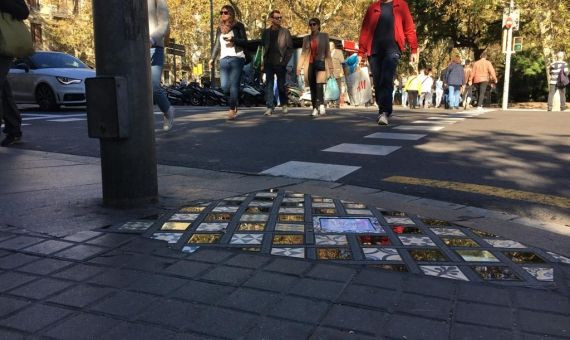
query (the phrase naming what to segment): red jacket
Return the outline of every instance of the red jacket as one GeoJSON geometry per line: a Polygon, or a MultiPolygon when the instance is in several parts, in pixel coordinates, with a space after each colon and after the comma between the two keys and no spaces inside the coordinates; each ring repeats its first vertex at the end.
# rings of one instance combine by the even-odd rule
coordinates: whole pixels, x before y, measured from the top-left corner
{"type": "MultiPolygon", "coordinates": [[[[395,40],[401,51],[405,50],[406,40],[411,49],[412,53],[417,53],[418,46],[415,26],[407,3],[403,0],[393,0],[394,22],[394,30],[395,40]]],[[[377,24],[381,15],[381,5],[379,0],[370,5],[363,20],[359,42],[359,54],[369,56],[372,50],[372,44],[377,24]]]]}

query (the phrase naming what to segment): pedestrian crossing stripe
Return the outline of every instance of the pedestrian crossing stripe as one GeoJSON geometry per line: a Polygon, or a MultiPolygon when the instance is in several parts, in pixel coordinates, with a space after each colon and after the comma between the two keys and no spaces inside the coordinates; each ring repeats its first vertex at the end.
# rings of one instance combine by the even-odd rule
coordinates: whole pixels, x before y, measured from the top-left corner
{"type": "Polygon", "coordinates": [[[418,121],[413,121],[412,124],[454,124],[458,122],[456,121],[447,121],[441,120],[437,121],[421,120],[416,120],[418,121]]]}
{"type": "Polygon", "coordinates": [[[402,125],[394,128],[394,129],[399,130],[404,130],[409,131],[407,130],[415,131],[413,130],[422,131],[439,131],[445,128],[444,126],[435,126],[415,125],[402,125]]]}
{"type": "Polygon", "coordinates": [[[351,173],[360,169],[360,166],[352,166],[333,164],[316,163],[296,161],[290,161],[263,171],[259,174],[265,175],[282,176],[293,178],[309,179],[329,181],[336,181],[341,178],[346,176],[351,173]]]}
{"type": "Polygon", "coordinates": [[[401,148],[400,146],[371,145],[367,144],[358,144],[344,143],[321,151],[330,152],[344,153],[357,154],[372,155],[381,156],[385,156],[401,148]]]}
{"type": "Polygon", "coordinates": [[[419,134],[399,133],[394,133],[378,132],[364,137],[367,138],[385,139],[402,140],[418,140],[428,135],[423,134],[419,134]]]}

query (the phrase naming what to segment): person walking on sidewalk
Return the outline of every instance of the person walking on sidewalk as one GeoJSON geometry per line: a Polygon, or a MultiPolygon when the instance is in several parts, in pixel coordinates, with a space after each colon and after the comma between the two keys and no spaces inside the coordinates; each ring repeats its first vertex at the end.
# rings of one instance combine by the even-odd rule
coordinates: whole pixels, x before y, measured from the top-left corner
{"type": "Polygon", "coordinates": [[[465,75],[463,66],[461,64],[461,57],[458,55],[453,55],[451,64],[447,68],[444,80],[445,83],[448,87],[448,100],[450,109],[457,109],[459,108],[461,89],[464,83],[464,75],[465,75]]]}
{"type": "Polygon", "coordinates": [[[485,51],[481,55],[479,60],[474,63],[468,84],[476,87],[479,93],[477,102],[478,110],[482,110],[487,87],[488,87],[489,83],[496,83],[497,79],[495,71],[491,62],[487,60],[487,55],[485,51]]]}
{"type": "Polygon", "coordinates": [[[564,60],[564,52],[561,51],[556,54],[556,60],[551,64],[549,68],[550,72],[549,93],[548,100],[548,105],[547,110],[552,112],[553,105],[553,101],[556,91],[559,91],[560,97],[560,107],[563,112],[566,108],[566,88],[557,86],[559,76],[562,71],[568,76],[569,72],[568,64],[564,60]]]}
{"type": "Polygon", "coordinates": [[[424,71],[424,77],[422,80],[420,93],[420,101],[419,106],[425,109],[429,108],[432,101],[432,89],[434,82],[431,69],[427,68],[424,71]]]}
{"type": "Polygon", "coordinates": [[[313,110],[311,116],[315,117],[319,115],[325,115],[326,111],[324,103],[324,86],[329,76],[333,76],[334,72],[329,43],[329,37],[327,33],[320,32],[320,20],[317,18],[311,18],[308,23],[310,34],[303,38],[302,50],[297,69],[298,76],[303,72],[306,83],[309,82],[313,110]]]}
{"type": "MultiPolygon", "coordinates": [[[[8,72],[13,59],[13,57],[9,56],[0,55],[0,124],[3,122],[5,126],[3,132],[7,135],[0,144],[5,147],[19,142],[22,136],[21,125],[22,124],[21,115],[15,103],[11,87],[7,79],[8,72]]],[[[0,12],[10,14],[15,20],[25,20],[29,15],[29,10],[24,0],[2,0],[0,3],[0,12]]]]}
{"type": "Polygon", "coordinates": [[[245,26],[240,22],[236,20],[236,16],[234,8],[229,5],[224,5],[220,11],[220,22],[216,32],[216,39],[209,63],[211,69],[215,59],[219,57],[220,63],[221,85],[223,92],[229,97],[228,104],[229,102],[228,120],[236,120],[240,85],[243,69],[246,59],[247,36],[245,26]]]}
{"type": "Polygon", "coordinates": [[[344,85],[343,87],[344,79],[344,74],[342,62],[343,63],[345,58],[344,58],[342,50],[336,48],[335,43],[331,41],[330,44],[331,57],[334,71],[333,75],[337,83],[340,93],[339,99],[334,103],[334,107],[339,107],[343,102],[344,98],[343,93],[344,85]]]}
{"type": "Polygon", "coordinates": [[[472,71],[473,64],[470,60],[466,60],[464,70],[464,86],[462,100],[462,105],[464,109],[469,109],[470,103],[472,99],[472,85],[469,84],[469,81],[472,71]]]}
{"type": "Polygon", "coordinates": [[[372,3],[368,8],[363,20],[359,41],[359,54],[363,57],[367,57],[371,68],[375,88],[376,100],[379,110],[378,125],[387,125],[392,112],[392,101],[393,81],[399,60],[407,42],[411,50],[411,61],[414,65],[418,60],[418,46],[415,26],[408,5],[405,0],[380,0],[372,3]]]}
{"type": "Polygon", "coordinates": [[[263,30],[261,38],[261,44],[264,49],[263,62],[263,66],[266,76],[266,108],[265,115],[269,116],[274,112],[275,103],[273,89],[275,76],[276,77],[280,103],[285,115],[288,111],[288,98],[285,86],[286,76],[286,67],[293,53],[293,42],[291,36],[290,31],[282,26],[282,16],[279,10],[273,10],[269,15],[269,19],[271,23],[270,28],[263,30]]]}
{"type": "Polygon", "coordinates": [[[408,106],[410,109],[414,109],[418,106],[419,94],[421,90],[422,71],[419,71],[418,74],[410,76],[405,86],[405,89],[408,95],[407,96],[408,106]]]}
{"type": "Polygon", "coordinates": [[[153,100],[159,108],[163,114],[163,130],[168,131],[172,128],[175,116],[175,109],[170,103],[164,90],[161,86],[161,78],[165,60],[165,53],[164,49],[165,43],[165,38],[169,29],[169,13],[166,0],[148,0],[148,11],[149,29],[150,43],[151,77],[153,89],[153,100]]]}
{"type": "Polygon", "coordinates": [[[438,108],[440,107],[443,96],[444,90],[443,85],[444,87],[444,83],[442,79],[440,78],[439,77],[435,83],[435,92],[436,96],[435,103],[435,107],[438,108]]]}

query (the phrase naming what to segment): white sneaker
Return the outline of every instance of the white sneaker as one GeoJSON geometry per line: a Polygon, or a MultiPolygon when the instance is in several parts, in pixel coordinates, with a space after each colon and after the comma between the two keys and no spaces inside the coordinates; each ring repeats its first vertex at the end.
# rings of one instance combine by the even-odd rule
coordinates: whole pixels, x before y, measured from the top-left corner
{"type": "Polygon", "coordinates": [[[273,109],[271,108],[267,108],[264,114],[266,116],[271,116],[273,112],[273,109]]]}
{"type": "Polygon", "coordinates": [[[319,115],[326,115],[326,110],[325,106],[321,104],[319,107],[318,112],[319,115]]]}
{"type": "Polygon", "coordinates": [[[478,106],[480,107],[477,107],[477,111],[483,111],[483,107],[482,106],[478,106]]]}
{"type": "Polygon", "coordinates": [[[282,114],[287,114],[288,112],[288,106],[286,105],[282,105],[282,114]]]}
{"type": "Polygon", "coordinates": [[[314,108],[311,114],[312,117],[317,117],[319,113],[318,109],[314,108]]]}
{"type": "Polygon", "coordinates": [[[169,110],[163,115],[163,129],[164,131],[168,131],[171,130],[174,122],[175,114],[175,110],[173,106],[170,106],[169,110]]]}
{"type": "Polygon", "coordinates": [[[381,113],[383,114],[379,115],[377,123],[379,124],[377,125],[387,125],[389,124],[388,119],[388,117],[386,113],[381,113]]]}

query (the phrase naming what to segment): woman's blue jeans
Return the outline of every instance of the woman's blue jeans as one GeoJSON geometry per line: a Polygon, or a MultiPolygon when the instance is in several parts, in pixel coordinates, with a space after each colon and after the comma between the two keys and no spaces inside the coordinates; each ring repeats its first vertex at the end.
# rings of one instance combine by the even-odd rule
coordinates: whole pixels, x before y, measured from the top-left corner
{"type": "Polygon", "coordinates": [[[221,86],[223,91],[229,98],[229,105],[230,109],[235,109],[238,105],[239,93],[240,81],[244,64],[246,59],[239,57],[225,57],[220,60],[220,64],[221,86]]]}
{"type": "Polygon", "coordinates": [[[151,69],[151,78],[153,90],[153,102],[156,103],[162,112],[165,113],[170,109],[170,103],[164,90],[161,86],[161,78],[165,60],[164,49],[163,47],[155,47],[150,49],[151,69]]]}
{"type": "Polygon", "coordinates": [[[460,92],[461,86],[459,85],[449,85],[448,90],[448,96],[449,106],[452,108],[459,107],[460,97],[460,92]]]}

